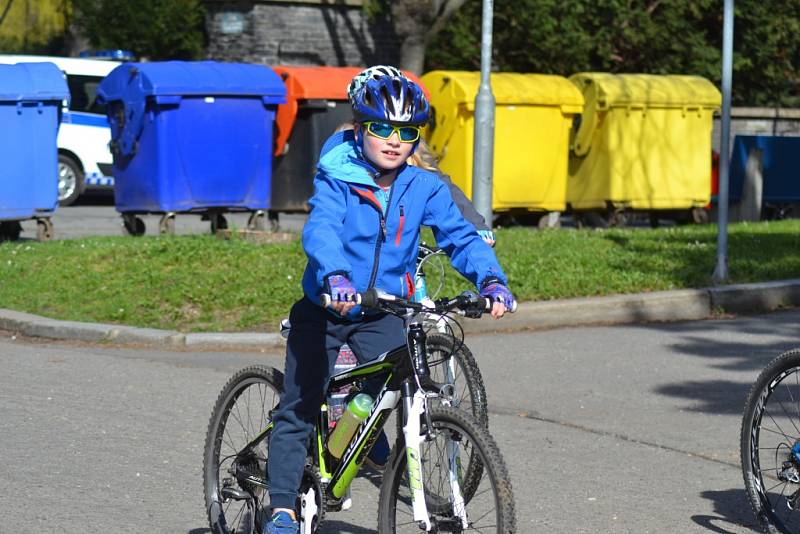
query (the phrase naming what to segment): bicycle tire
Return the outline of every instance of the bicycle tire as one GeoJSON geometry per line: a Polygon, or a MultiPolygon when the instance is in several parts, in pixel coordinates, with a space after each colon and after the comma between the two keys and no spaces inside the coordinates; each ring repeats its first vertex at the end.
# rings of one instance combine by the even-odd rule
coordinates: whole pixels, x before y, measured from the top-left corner
{"type": "MultiPolygon", "coordinates": [[[[488,403],[482,376],[474,357],[468,347],[451,336],[440,334],[429,334],[426,345],[429,358],[429,366],[433,380],[442,383],[447,383],[445,375],[445,367],[452,363],[455,370],[453,374],[454,391],[450,406],[470,413],[479,423],[488,428],[488,403]]],[[[472,458],[463,477],[464,495],[469,495],[474,492],[483,471],[483,467],[479,459],[472,458]]],[[[397,436],[402,436],[402,407],[397,413],[397,436]]]]}
{"type": "Polygon", "coordinates": [[[454,379],[454,385],[453,406],[464,410],[472,414],[481,424],[488,427],[488,404],[486,391],[480,370],[474,356],[467,346],[453,337],[445,334],[429,334],[427,338],[427,348],[429,364],[432,378],[437,382],[446,383],[446,371],[445,366],[450,364],[446,357],[453,359],[455,370],[452,374],[454,379]]]}
{"type": "MultiPolygon", "coordinates": [[[[457,443],[458,458],[454,461],[456,466],[463,466],[462,454],[477,455],[484,467],[480,483],[481,491],[474,491],[470,497],[463,495],[468,516],[472,521],[464,532],[496,532],[500,534],[508,534],[516,532],[515,510],[512,486],[502,455],[487,428],[466,412],[446,406],[430,406],[428,414],[436,436],[433,440],[424,440],[420,446],[420,459],[423,470],[424,485],[429,515],[434,523],[454,522],[451,500],[449,481],[450,472],[447,466],[445,473],[434,474],[434,470],[444,464],[452,464],[441,452],[451,444],[457,443]]],[[[405,447],[400,439],[391,456],[381,484],[378,508],[378,533],[383,534],[394,534],[400,532],[419,532],[419,528],[413,517],[407,481],[407,460],[405,447]]]]}
{"type": "Polygon", "coordinates": [[[266,475],[266,463],[268,448],[268,434],[259,443],[256,450],[246,456],[240,456],[242,449],[265,429],[270,419],[271,411],[276,407],[283,389],[283,374],[271,367],[257,365],[240,370],[229,379],[218,396],[208,426],[204,450],[203,474],[205,503],[211,531],[216,534],[243,534],[260,533],[262,528],[262,503],[266,490],[243,479],[246,474],[266,475]],[[229,495],[235,493],[246,498],[223,497],[223,491],[229,495]],[[248,403],[246,407],[236,404],[240,401],[248,403]]]}
{"type": "Polygon", "coordinates": [[[800,349],[794,349],[783,353],[768,364],[759,375],[749,393],[745,406],[742,422],[740,448],[743,477],[749,501],[762,528],[769,533],[800,532],[800,514],[797,510],[800,503],[800,460],[797,453],[792,453],[792,447],[800,447],[800,349]],[[787,481],[789,477],[795,478],[795,482],[787,481]],[[795,509],[788,507],[791,501],[795,509]]]}

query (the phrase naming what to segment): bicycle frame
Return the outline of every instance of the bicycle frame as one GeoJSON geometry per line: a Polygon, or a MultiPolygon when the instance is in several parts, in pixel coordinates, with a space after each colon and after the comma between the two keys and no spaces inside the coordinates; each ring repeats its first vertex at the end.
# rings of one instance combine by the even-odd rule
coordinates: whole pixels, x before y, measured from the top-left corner
{"type": "MultiPolygon", "coordinates": [[[[315,451],[321,479],[327,486],[327,495],[336,500],[344,498],[351,483],[389,416],[402,400],[403,404],[403,431],[405,439],[409,485],[412,493],[414,520],[425,526],[425,530],[430,530],[431,525],[425,500],[420,457],[420,445],[425,438],[421,434],[421,418],[425,415],[428,396],[442,396],[442,388],[430,379],[427,361],[426,336],[422,324],[424,314],[409,309],[404,319],[407,336],[407,345],[383,354],[374,360],[330,378],[327,392],[364,380],[385,376],[385,381],[368,416],[359,426],[347,446],[340,460],[333,458],[325,446],[328,432],[327,405],[321,406],[320,414],[316,428],[315,451]]],[[[451,472],[450,483],[455,497],[454,509],[466,527],[467,519],[457,479],[451,472]]],[[[313,493],[301,496],[303,509],[312,511],[315,505],[313,493]]],[[[455,465],[454,457],[457,452],[457,445],[453,444],[449,453],[451,465],[455,465]]],[[[303,524],[300,532],[305,532],[303,524]]]]}

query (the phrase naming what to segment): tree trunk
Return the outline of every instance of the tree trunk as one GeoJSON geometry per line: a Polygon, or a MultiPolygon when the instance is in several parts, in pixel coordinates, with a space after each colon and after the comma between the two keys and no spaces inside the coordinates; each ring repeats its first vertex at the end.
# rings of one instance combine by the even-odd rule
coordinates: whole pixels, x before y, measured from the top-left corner
{"type": "Polygon", "coordinates": [[[427,44],[444,26],[448,20],[467,0],[395,0],[392,9],[396,33],[401,39],[400,68],[420,75],[424,69],[425,51],[427,44]]]}
{"type": "Polygon", "coordinates": [[[405,38],[401,44],[400,57],[400,69],[411,72],[417,75],[421,75],[424,69],[425,56],[426,50],[426,44],[424,36],[420,35],[410,35],[405,38]]]}

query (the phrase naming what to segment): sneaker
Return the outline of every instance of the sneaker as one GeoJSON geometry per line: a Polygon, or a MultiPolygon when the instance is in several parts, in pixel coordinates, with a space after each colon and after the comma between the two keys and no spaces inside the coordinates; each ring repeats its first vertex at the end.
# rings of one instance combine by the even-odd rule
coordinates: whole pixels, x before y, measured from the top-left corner
{"type": "Polygon", "coordinates": [[[389,458],[391,450],[388,439],[384,431],[381,431],[372,448],[364,461],[368,466],[377,471],[383,471],[385,468],[389,458]]]}
{"type": "Polygon", "coordinates": [[[285,511],[277,511],[266,525],[264,532],[264,534],[299,534],[299,523],[293,519],[289,513],[285,511]]]}

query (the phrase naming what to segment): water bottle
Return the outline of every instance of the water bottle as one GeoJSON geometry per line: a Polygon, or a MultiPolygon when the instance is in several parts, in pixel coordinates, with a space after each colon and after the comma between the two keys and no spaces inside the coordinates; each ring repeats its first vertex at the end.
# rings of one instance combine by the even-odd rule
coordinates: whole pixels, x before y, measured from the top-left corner
{"type": "MultiPolygon", "coordinates": [[[[350,393],[352,386],[347,385],[330,392],[328,399],[328,432],[332,431],[344,411],[346,400],[350,393]]],[[[355,367],[358,363],[355,355],[346,343],[340,349],[334,368],[334,376],[343,373],[355,367]]]]}
{"type": "Polygon", "coordinates": [[[412,297],[412,301],[417,302],[421,302],[428,297],[427,292],[427,285],[424,271],[420,271],[418,275],[415,278],[415,289],[414,293],[412,297]]]}
{"type": "Polygon", "coordinates": [[[327,442],[328,449],[332,456],[338,459],[342,456],[350,440],[359,426],[368,416],[372,408],[374,401],[370,395],[363,393],[359,393],[349,401],[343,414],[337,423],[327,442]]]}

